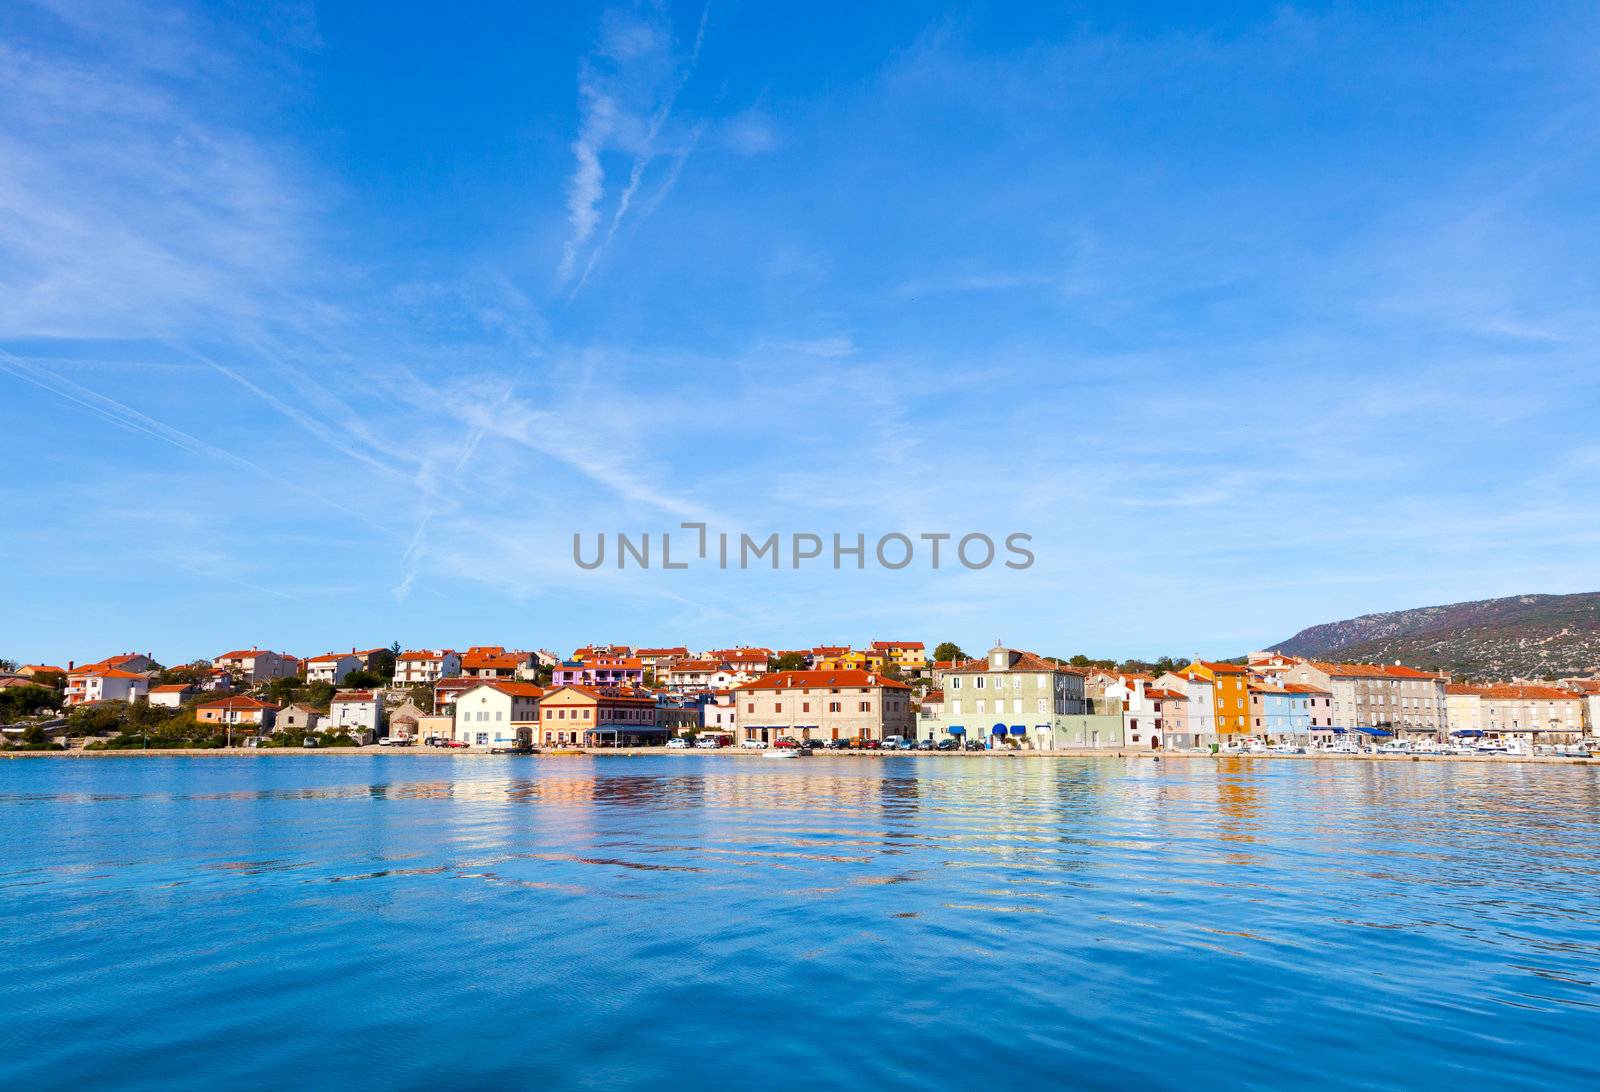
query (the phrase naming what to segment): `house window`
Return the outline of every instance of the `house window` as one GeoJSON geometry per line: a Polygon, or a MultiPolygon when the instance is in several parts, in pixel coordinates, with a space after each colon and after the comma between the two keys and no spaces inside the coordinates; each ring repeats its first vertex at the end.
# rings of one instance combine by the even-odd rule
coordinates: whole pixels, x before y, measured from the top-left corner
{"type": "Polygon", "coordinates": [[[961,678],[958,676],[953,676],[948,680],[949,685],[952,690],[961,688],[961,678]]]}
{"type": "Polygon", "coordinates": [[[864,701],[859,703],[859,712],[871,712],[871,703],[864,701]]]}
{"type": "Polygon", "coordinates": [[[840,713],[842,710],[842,703],[838,702],[830,702],[828,705],[828,711],[831,713],[840,713]]]}
{"type": "Polygon", "coordinates": [[[975,677],[974,684],[975,688],[982,689],[985,687],[985,677],[981,676],[975,677]]]}

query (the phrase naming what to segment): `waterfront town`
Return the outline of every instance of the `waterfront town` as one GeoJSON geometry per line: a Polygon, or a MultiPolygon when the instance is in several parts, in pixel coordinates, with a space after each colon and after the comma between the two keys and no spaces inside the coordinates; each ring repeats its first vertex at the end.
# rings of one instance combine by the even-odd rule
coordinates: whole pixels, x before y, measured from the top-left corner
{"type": "Polygon", "coordinates": [[[303,656],[247,647],[170,668],[138,651],[60,665],[0,661],[0,748],[31,751],[293,747],[431,747],[495,752],[570,751],[644,748],[758,750],[788,757],[814,751],[1060,752],[1155,751],[1196,753],[1501,755],[1600,758],[1600,675],[1546,680],[1466,680],[1397,663],[1334,663],[1264,651],[1226,661],[1127,663],[1047,656],[998,644],[977,657],[948,642],[929,651],[921,641],[874,640],[863,645],[821,645],[806,649],[586,646],[565,654],[495,645],[453,649],[355,648],[303,656]]]}

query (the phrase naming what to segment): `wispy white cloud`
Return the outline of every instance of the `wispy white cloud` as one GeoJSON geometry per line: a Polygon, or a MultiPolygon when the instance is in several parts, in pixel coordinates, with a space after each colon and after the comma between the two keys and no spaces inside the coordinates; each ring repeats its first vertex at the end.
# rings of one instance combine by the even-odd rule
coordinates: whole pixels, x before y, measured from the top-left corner
{"type": "MultiPolygon", "coordinates": [[[[671,26],[664,14],[642,19],[612,12],[607,15],[601,40],[592,55],[582,62],[579,79],[580,129],[572,148],[576,166],[567,181],[567,210],[571,232],[557,270],[562,281],[575,281],[571,290],[575,294],[588,280],[630,212],[651,165],[659,152],[663,131],[671,119],[679,97],[699,63],[711,11],[710,2],[705,3],[687,56],[680,58],[674,50],[671,26]],[[627,179],[613,205],[606,232],[595,242],[605,199],[605,156],[615,151],[632,156],[627,179]]],[[[692,126],[672,150],[672,164],[645,213],[661,201],[676,182],[684,160],[698,142],[704,124],[692,126]]]]}

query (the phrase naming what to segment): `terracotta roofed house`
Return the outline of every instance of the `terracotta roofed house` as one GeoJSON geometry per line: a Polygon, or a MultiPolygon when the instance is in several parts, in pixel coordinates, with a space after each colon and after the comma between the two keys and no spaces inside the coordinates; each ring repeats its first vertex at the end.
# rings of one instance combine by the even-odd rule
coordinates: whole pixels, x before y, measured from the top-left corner
{"type": "Polygon", "coordinates": [[[261,733],[270,730],[274,724],[279,706],[244,695],[233,695],[214,701],[195,706],[195,716],[198,723],[225,726],[234,731],[261,733]]]}
{"type": "Polygon", "coordinates": [[[213,667],[227,672],[252,685],[292,676],[298,673],[300,664],[296,658],[287,654],[256,648],[235,650],[223,653],[212,660],[213,667]]]}
{"type": "Polygon", "coordinates": [[[438,649],[434,650],[410,650],[400,653],[396,658],[394,682],[399,686],[431,685],[443,678],[458,676],[462,673],[461,657],[453,650],[438,649]]]}
{"type": "Polygon", "coordinates": [[[781,738],[818,742],[846,739],[882,739],[888,735],[913,736],[914,722],[908,685],[878,673],[843,669],[772,672],[734,687],[738,738],[771,743],[781,738]]]}
{"type": "Polygon", "coordinates": [[[63,702],[69,706],[98,701],[135,701],[148,695],[149,676],[141,672],[124,670],[95,664],[91,667],[69,671],[63,702]]]}
{"type": "Polygon", "coordinates": [[[569,685],[550,689],[540,701],[537,743],[547,746],[638,746],[663,742],[670,731],[661,723],[656,696],[646,691],[621,688],[595,688],[569,685]]]}
{"type": "Polygon", "coordinates": [[[534,668],[536,661],[532,653],[509,651],[501,646],[474,646],[461,655],[461,671],[463,675],[481,678],[515,679],[521,671],[534,668]]]}
{"type": "Polygon", "coordinates": [[[308,658],[304,663],[307,682],[323,682],[337,685],[353,672],[365,668],[365,662],[361,655],[354,650],[347,653],[331,652],[308,658]]]}

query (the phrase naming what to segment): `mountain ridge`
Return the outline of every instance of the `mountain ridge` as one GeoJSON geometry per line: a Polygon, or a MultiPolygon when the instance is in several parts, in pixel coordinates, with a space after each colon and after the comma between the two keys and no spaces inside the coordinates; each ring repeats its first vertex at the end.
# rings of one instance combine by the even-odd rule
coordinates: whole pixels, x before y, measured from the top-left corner
{"type": "Polygon", "coordinates": [[[1600,671],[1600,591],[1560,595],[1530,594],[1374,613],[1308,627],[1272,647],[1286,654],[1311,658],[1363,662],[1401,661],[1418,668],[1448,671],[1457,676],[1476,678],[1554,678],[1600,671]]]}

